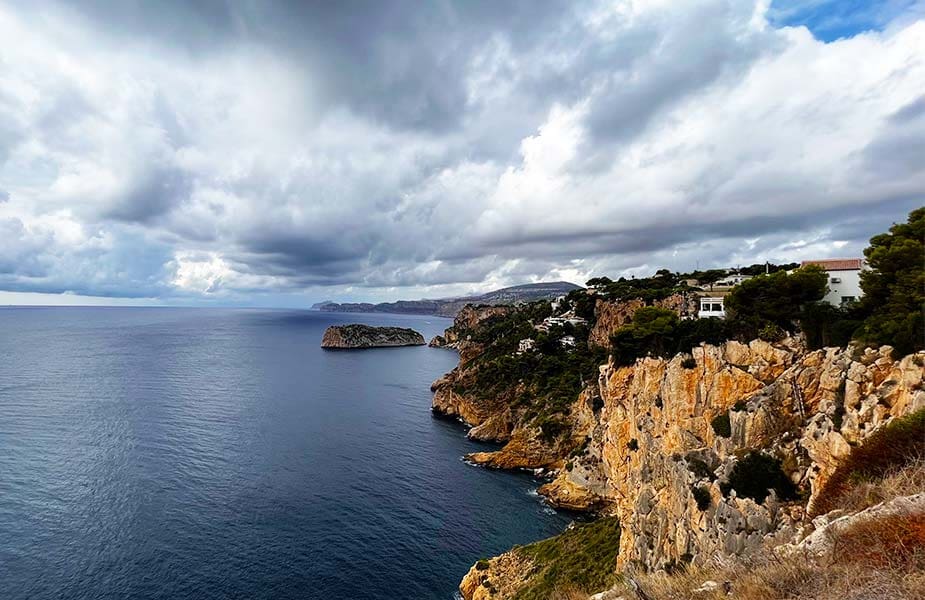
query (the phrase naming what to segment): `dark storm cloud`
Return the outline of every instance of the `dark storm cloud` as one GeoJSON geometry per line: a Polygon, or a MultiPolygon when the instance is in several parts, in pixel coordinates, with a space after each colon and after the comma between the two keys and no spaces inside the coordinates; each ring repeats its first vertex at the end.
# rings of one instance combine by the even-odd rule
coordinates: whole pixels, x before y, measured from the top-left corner
{"type": "Polygon", "coordinates": [[[66,5],[84,15],[98,28],[116,37],[144,37],[171,49],[196,54],[212,54],[245,42],[264,45],[306,68],[309,84],[319,99],[328,106],[346,105],[390,126],[444,132],[458,126],[466,108],[465,72],[473,49],[500,32],[519,49],[528,49],[543,41],[548,28],[565,20],[572,4],[563,0],[539,3],[526,0],[499,2],[488,0],[418,2],[414,0],[351,0],[334,2],[272,1],[249,3],[214,0],[199,2],[170,0],[154,3],[114,3],[97,0],[82,0],[66,5]]]}

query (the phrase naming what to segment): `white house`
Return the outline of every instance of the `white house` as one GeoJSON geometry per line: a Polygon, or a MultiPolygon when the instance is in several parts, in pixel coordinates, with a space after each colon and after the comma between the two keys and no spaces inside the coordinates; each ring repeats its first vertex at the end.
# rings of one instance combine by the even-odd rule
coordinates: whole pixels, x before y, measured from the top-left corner
{"type": "Polygon", "coordinates": [[[560,345],[567,348],[572,348],[576,346],[576,341],[574,336],[567,335],[562,337],[559,341],[560,345]]]}
{"type": "Polygon", "coordinates": [[[531,338],[526,338],[519,341],[518,352],[520,354],[531,351],[535,350],[535,341],[531,338]]]}
{"type": "Polygon", "coordinates": [[[740,284],[744,281],[751,279],[751,275],[731,274],[718,281],[713,284],[714,287],[730,288],[740,284]]]}
{"type": "Polygon", "coordinates": [[[865,260],[858,258],[851,259],[828,259],[803,261],[800,266],[815,265],[822,267],[827,273],[829,277],[828,285],[829,291],[823,299],[826,302],[835,306],[839,306],[857,301],[863,294],[860,285],[860,272],[866,268],[865,260]]]}
{"type": "Polygon", "coordinates": [[[553,326],[563,326],[570,323],[572,326],[587,325],[587,320],[581,317],[576,316],[572,311],[570,311],[558,316],[552,316],[545,318],[541,324],[535,326],[535,329],[546,332],[553,326]]]}
{"type": "Polygon", "coordinates": [[[698,318],[707,318],[712,317],[725,318],[724,299],[723,297],[708,297],[707,296],[699,298],[700,305],[698,313],[698,318]]]}

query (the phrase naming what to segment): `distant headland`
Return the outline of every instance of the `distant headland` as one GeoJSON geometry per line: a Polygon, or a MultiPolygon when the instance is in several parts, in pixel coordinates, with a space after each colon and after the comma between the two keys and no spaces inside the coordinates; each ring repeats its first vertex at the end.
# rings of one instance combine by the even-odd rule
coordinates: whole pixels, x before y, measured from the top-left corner
{"type": "Polygon", "coordinates": [[[520,285],[499,289],[479,295],[439,299],[426,299],[373,304],[369,303],[337,303],[330,300],[313,304],[312,309],[328,312],[372,313],[386,313],[432,315],[453,318],[466,304],[481,305],[510,305],[541,300],[552,300],[582,287],[568,282],[560,281],[520,285]]]}

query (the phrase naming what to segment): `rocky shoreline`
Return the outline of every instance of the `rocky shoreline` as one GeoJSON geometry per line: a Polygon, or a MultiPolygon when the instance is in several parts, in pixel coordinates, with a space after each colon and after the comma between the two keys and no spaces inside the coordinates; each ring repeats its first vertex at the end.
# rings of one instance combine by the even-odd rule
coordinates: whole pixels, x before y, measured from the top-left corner
{"type": "MultiPolygon", "coordinates": [[[[431,345],[455,347],[461,355],[458,367],[433,383],[433,412],[459,418],[470,426],[469,438],[505,443],[499,451],[472,453],[465,458],[475,464],[502,469],[548,469],[553,479],[538,490],[553,506],[615,517],[619,523],[619,547],[613,570],[671,571],[674,565],[703,565],[715,556],[742,556],[769,545],[801,543],[824,521],[812,519],[820,489],[855,448],[886,423],[925,409],[925,352],[894,359],[891,347],[806,349],[799,338],[703,345],[671,358],[643,358],[628,366],[601,364],[597,380],[588,382],[567,409],[567,429],[551,441],[536,425],[536,419],[521,407],[517,389],[490,396],[473,391],[484,345],[475,341],[479,327],[505,312],[467,307],[443,336],[431,345]],[[790,497],[774,490],[765,498],[746,497],[727,487],[738,465],[748,456],[760,457],[779,471],[793,489],[806,495],[790,497]]],[[[465,600],[511,598],[534,583],[511,565],[525,564],[522,549],[482,562],[472,568],[460,586],[465,600]]],[[[625,321],[621,307],[603,304],[596,309],[612,323],[596,323],[610,329],[625,321]]],[[[591,339],[607,339],[607,330],[592,332],[591,339]]]]}

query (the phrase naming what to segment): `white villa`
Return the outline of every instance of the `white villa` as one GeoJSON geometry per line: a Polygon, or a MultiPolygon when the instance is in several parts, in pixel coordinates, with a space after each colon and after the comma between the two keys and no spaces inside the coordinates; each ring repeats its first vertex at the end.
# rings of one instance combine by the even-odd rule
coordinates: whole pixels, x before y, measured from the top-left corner
{"type": "Polygon", "coordinates": [[[535,348],[535,341],[531,338],[526,338],[519,341],[518,349],[518,353],[523,354],[523,353],[533,351],[535,348]]]}
{"type": "Polygon", "coordinates": [[[581,317],[576,316],[573,312],[570,311],[558,316],[551,316],[544,319],[543,322],[535,326],[535,329],[546,332],[553,326],[562,326],[569,324],[575,326],[587,324],[587,320],[581,317]]]}
{"type": "Polygon", "coordinates": [[[712,317],[725,318],[724,299],[722,296],[704,296],[699,298],[700,304],[698,314],[698,318],[708,318],[712,317]]]}
{"type": "Polygon", "coordinates": [[[726,276],[724,279],[717,281],[713,284],[712,288],[730,288],[740,284],[744,281],[751,279],[750,275],[732,274],[726,276]]]}
{"type": "Polygon", "coordinates": [[[827,273],[829,277],[828,285],[829,291],[823,299],[826,302],[835,306],[839,306],[857,301],[863,294],[860,285],[860,272],[866,268],[866,262],[860,258],[850,259],[828,259],[803,261],[800,266],[815,265],[822,267],[827,273]]]}

